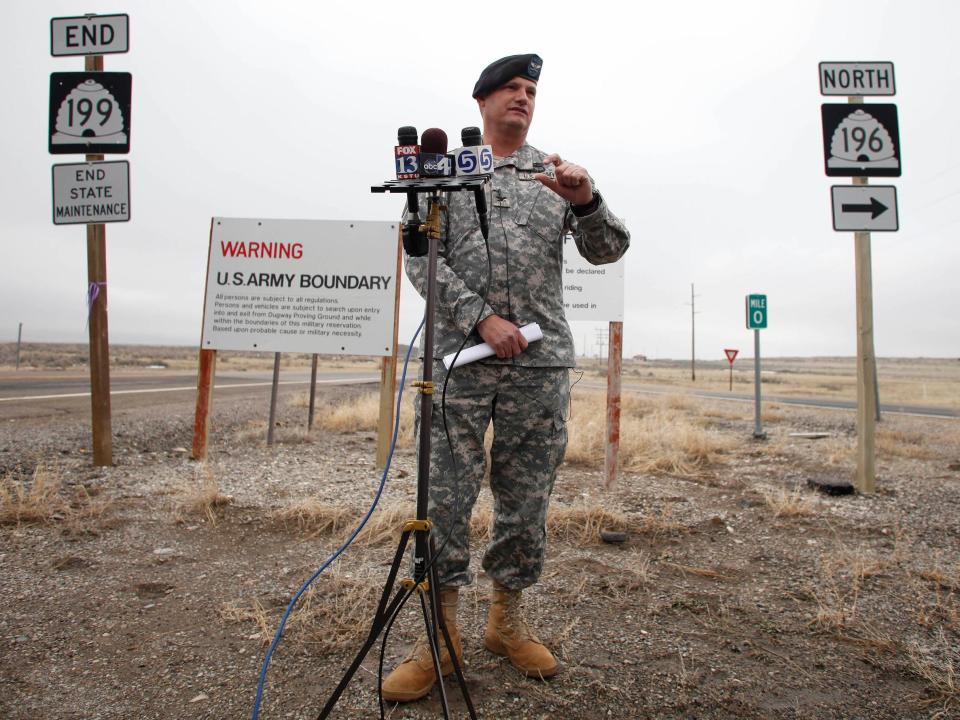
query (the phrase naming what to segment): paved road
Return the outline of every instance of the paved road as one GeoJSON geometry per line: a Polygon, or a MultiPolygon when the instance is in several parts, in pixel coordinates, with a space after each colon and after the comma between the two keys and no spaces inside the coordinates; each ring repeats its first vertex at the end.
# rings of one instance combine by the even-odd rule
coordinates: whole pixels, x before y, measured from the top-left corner
{"type": "MultiPolygon", "coordinates": [[[[0,375],[0,417],[45,415],[89,409],[89,376],[83,373],[19,373],[5,372],[0,375]]],[[[158,370],[154,371],[116,372],[111,376],[112,396],[117,401],[129,396],[132,405],[159,401],[157,394],[174,394],[181,403],[196,391],[196,374],[180,371],[158,370]]],[[[227,392],[259,397],[269,392],[272,376],[270,371],[234,372],[217,372],[215,388],[218,392],[227,392]]],[[[693,397],[744,403],[754,403],[754,395],[630,383],[623,383],[624,392],[653,395],[687,394],[693,397]]],[[[827,409],[855,410],[856,402],[845,400],[765,395],[762,401],[827,409]]],[[[960,417],[960,411],[949,408],[885,404],[881,403],[881,412],[885,413],[956,419],[960,417]]],[[[327,371],[318,373],[318,384],[374,383],[379,381],[379,375],[368,371],[327,371]]],[[[305,389],[309,383],[309,370],[281,371],[280,381],[281,391],[305,389]]],[[[583,380],[580,384],[587,387],[604,388],[605,381],[583,380]]]]}
{"type": "MultiPolygon", "coordinates": [[[[719,391],[693,390],[685,388],[662,386],[657,387],[624,382],[622,388],[624,392],[653,395],[666,395],[685,394],[692,397],[753,404],[755,400],[753,394],[743,394],[719,391]]],[[[763,403],[774,402],[781,404],[827,409],[856,410],[856,401],[821,398],[797,397],[764,394],[761,399],[763,403]]],[[[900,414],[919,416],[956,419],[960,418],[960,411],[948,408],[894,404],[885,404],[881,402],[881,413],[900,414]]],[[[590,387],[606,387],[605,382],[592,380],[580,383],[590,387]]]]}
{"type": "MultiPolygon", "coordinates": [[[[10,419],[68,414],[90,411],[89,375],[81,372],[49,373],[22,373],[0,372],[0,419],[10,419]]],[[[197,387],[196,372],[158,370],[151,371],[114,372],[111,377],[111,406],[117,410],[151,404],[193,403],[197,387]]],[[[214,391],[221,394],[229,392],[231,396],[268,397],[272,379],[272,371],[217,372],[214,391]]],[[[318,371],[318,384],[343,384],[379,382],[379,375],[368,371],[318,371]]],[[[310,375],[308,370],[280,371],[280,392],[303,391],[309,387],[310,375]]]]}

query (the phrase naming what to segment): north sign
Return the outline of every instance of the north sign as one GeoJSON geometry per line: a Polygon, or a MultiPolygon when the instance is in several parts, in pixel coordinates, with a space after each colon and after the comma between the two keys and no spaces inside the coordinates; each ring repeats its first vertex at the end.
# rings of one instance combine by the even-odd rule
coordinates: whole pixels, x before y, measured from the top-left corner
{"type": "Polygon", "coordinates": [[[122,53],[128,52],[129,18],[128,14],[115,14],[111,15],[90,15],[75,17],[51,18],[51,56],[96,55],[122,53]]]}
{"type": "Polygon", "coordinates": [[[898,221],[897,194],[895,186],[881,186],[831,186],[831,203],[833,214],[833,228],[838,231],[895,231],[899,230],[898,221]]]}
{"type": "Polygon", "coordinates": [[[826,104],[821,105],[825,166],[826,176],[864,176],[900,177],[901,165],[897,107],[893,104],[826,104]]]}
{"type": "Polygon", "coordinates": [[[820,89],[821,95],[834,96],[885,96],[896,95],[893,62],[819,62],[820,89]]]}

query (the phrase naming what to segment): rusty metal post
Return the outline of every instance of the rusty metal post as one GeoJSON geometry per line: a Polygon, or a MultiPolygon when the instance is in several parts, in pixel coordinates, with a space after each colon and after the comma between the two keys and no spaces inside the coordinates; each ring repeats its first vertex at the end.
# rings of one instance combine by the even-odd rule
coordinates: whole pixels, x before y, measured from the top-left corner
{"type": "Polygon", "coordinates": [[[281,356],[281,352],[275,352],[272,382],[270,406],[267,437],[267,445],[271,447],[274,443],[274,431],[278,393],[279,389],[279,379],[281,356]]]}
{"type": "Polygon", "coordinates": [[[197,461],[204,461],[207,457],[208,442],[216,363],[217,351],[201,349],[199,352],[197,393],[192,450],[192,458],[197,461]]]}
{"type": "Polygon", "coordinates": [[[311,375],[309,399],[308,422],[308,432],[312,430],[314,421],[315,411],[316,383],[318,363],[318,354],[313,352],[311,367],[311,375]]]}

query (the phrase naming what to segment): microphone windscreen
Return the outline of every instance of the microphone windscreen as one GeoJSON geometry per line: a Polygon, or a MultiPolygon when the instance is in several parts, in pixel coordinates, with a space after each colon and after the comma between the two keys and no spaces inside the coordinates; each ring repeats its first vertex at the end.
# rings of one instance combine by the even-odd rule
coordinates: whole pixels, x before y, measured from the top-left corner
{"type": "Polygon", "coordinates": [[[411,126],[404,126],[399,128],[397,132],[398,140],[398,145],[417,145],[417,131],[415,127],[411,126]]]}
{"type": "Polygon", "coordinates": [[[478,127],[467,127],[462,129],[461,134],[461,144],[465,147],[478,146],[483,144],[482,139],[482,133],[478,127]]]}
{"type": "Polygon", "coordinates": [[[446,154],[448,141],[446,133],[442,130],[437,128],[430,128],[425,130],[422,136],[420,145],[422,153],[433,153],[442,155],[446,154]]]}

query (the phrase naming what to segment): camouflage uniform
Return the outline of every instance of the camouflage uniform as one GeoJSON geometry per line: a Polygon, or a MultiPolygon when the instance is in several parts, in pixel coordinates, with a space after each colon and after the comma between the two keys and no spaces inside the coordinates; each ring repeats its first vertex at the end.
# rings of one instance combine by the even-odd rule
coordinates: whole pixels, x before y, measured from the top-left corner
{"type": "MultiPolygon", "coordinates": [[[[492,539],[482,562],[488,575],[511,589],[521,589],[536,582],[542,569],[545,546],[545,519],[556,471],[564,456],[567,438],[565,423],[569,397],[568,369],[576,364],[573,341],[563,310],[563,236],[570,230],[580,253],[593,264],[615,262],[629,246],[629,233],[602,200],[594,213],[576,218],[568,203],[533,177],[543,170],[543,153],[525,143],[512,156],[496,160],[492,182],[487,185],[490,266],[471,192],[447,193],[448,208],[438,252],[434,379],[437,385],[433,413],[429,515],[435,522],[435,539],[439,543],[454,529],[437,562],[441,586],[469,585],[469,519],[485,470],[484,433],[491,418],[494,424],[490,485],[495,500],[492,539]],[[453,463],[443,427],[440,390],[447,378],[441,357],[456,350],[475,323],[494,313],[518,326],[537,322],[545,336],[515,357],[502,360],[495,357],[452,370],[446,394],[446,417],[457,461],[453,463]],[[489,267],[493,271],[485,304],[483,298],[489,267]]],[[[407,257],[406,272],[422,296],[426,290],[427,257],[407,257]]]]}

